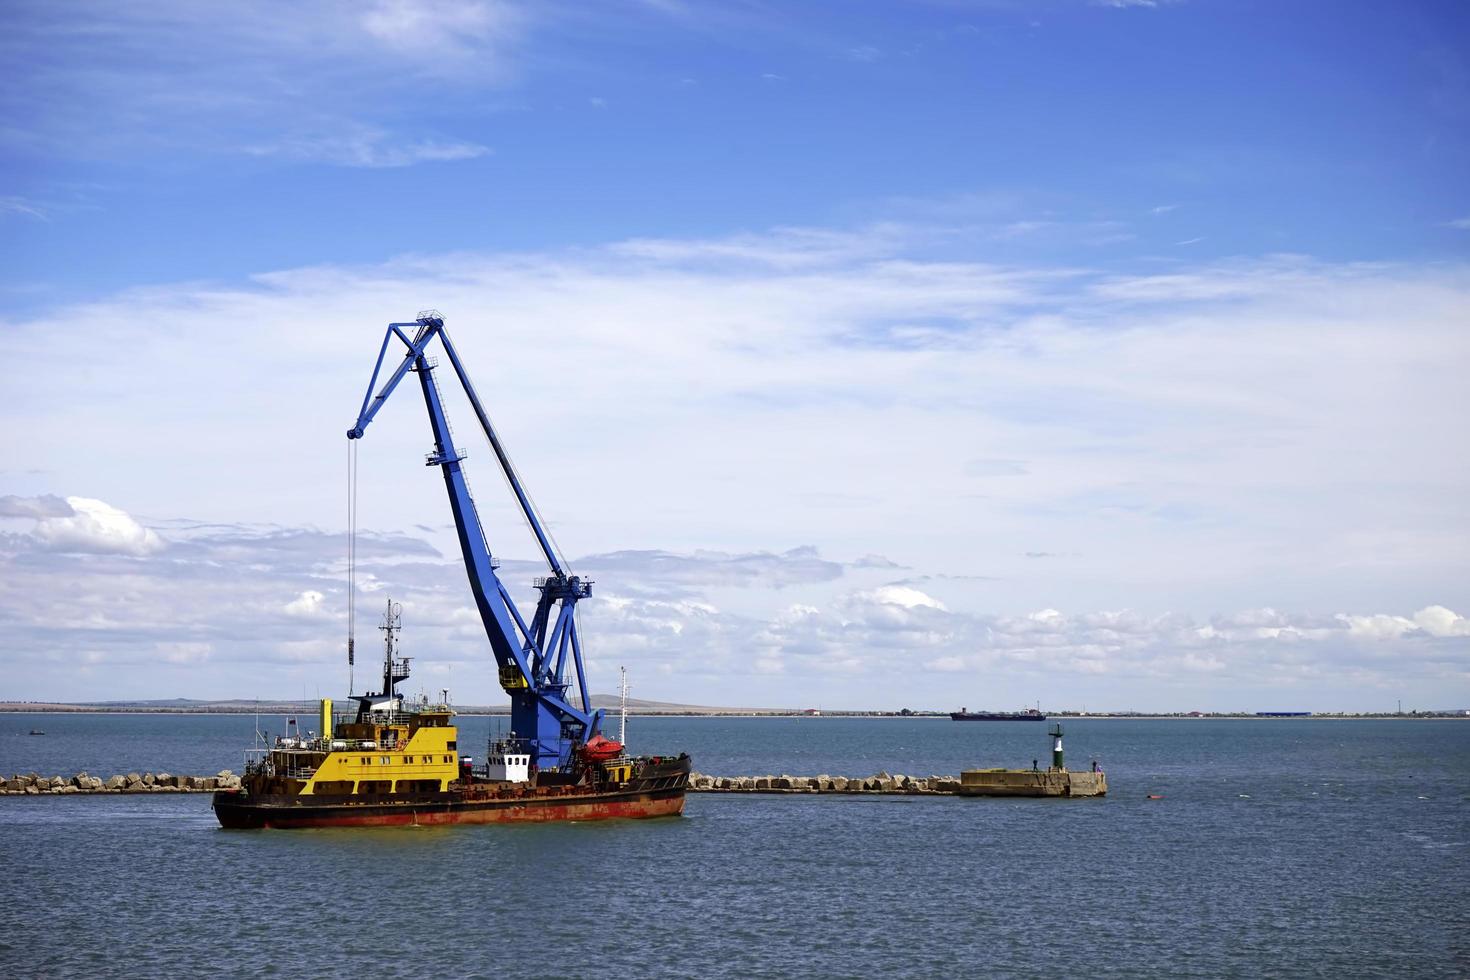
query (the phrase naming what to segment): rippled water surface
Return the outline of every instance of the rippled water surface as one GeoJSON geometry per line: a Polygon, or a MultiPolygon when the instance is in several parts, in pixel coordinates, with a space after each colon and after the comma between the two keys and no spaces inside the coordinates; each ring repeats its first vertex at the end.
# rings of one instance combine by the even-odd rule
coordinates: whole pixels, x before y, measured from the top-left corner
{"type": "MultiPolygon", "coordinates": [[[[218,830],[205,795],[0,798],[0,854],[9,882],[0,910],[0,976],[140,976],[214,974],[305,977],[836,976],[1470,976],[1470,723],[1403,721],[1066,721],[1069,764],[1078,769],[1097,757],[1108,772],[1111,796],[1096,800],[994,800],[690,795],[685,818],[562,826],[239,832],[218,830]]],[[[1028,765],[1047,751],[1043,725],[904,719],[633,719],[629,738],[638,752],[688,751],[706,773],[949,774],[974,765],[1028,765]]],[[[238,771],[256,719],[246,716],[0,715],[0,772],[238,771]]],[[[480,744],[496,721],[461,718],[461,747],[480,744]]],[[[284,732],[283,719],[267,718],[261,727],[284,732]]]]}

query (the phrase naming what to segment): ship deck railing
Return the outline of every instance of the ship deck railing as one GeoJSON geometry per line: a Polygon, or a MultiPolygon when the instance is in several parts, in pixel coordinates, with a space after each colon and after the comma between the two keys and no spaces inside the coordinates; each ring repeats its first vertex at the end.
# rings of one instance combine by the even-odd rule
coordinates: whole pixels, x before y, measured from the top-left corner
{"type": "Polygon", "coordinates": [[[248,775],[258,773],[269,776],[298,779],[311,779],[316,773],[318,767],[314,764],[307,766],[285,765],[276,765],[272,758],[272,753],[296,754],[291,750],[252,749],[245,752],[244,772],[248,775]]]}
{"type": "Polygon", "coordinates": [[[246,775],[259,774],[284,778],[308,780],[315,776],[317,770],[317,766],[278,766],[268,760],[258,760],[246,762],[246,775]]]}
{"type": "MultiPolygon", "coordinates": [[[[409,727],[421,715],[455,715],[454,709],[448,704],[413,703],[397,710],[368,712],[365,718],[361,718],[361,723],[382,726],[409,727]]],[[[343,724],[360,724],[359,714],[355,711],[333,713],[333,728],[343,724]]]]}

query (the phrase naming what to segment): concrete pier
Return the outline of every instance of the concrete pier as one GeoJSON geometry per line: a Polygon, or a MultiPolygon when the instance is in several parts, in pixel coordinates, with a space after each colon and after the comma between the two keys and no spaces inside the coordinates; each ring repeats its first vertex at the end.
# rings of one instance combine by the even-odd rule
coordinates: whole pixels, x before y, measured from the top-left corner
{"type": "Polygon", "coordinates": [[[1107,792],[1106,775],[1100,771],[1073,772],[1065,769],[1031,770],[1007,769],[979,769],[963,771],[958,792],[962,796],[977,796],[1068,797],[1105,796],[1107,792]]]}

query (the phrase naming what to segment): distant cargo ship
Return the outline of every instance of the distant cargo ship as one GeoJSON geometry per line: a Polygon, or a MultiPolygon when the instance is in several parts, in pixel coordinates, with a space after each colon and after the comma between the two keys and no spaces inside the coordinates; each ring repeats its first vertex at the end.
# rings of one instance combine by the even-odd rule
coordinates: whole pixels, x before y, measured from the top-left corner
{"type": "Polygon", "coordinates": [[[962,707],[959,711],[950,713],[951,719],[957,721],[1043,721],[1048,717],[1035,708],[1019,712],[971,712],[962,707]]]}

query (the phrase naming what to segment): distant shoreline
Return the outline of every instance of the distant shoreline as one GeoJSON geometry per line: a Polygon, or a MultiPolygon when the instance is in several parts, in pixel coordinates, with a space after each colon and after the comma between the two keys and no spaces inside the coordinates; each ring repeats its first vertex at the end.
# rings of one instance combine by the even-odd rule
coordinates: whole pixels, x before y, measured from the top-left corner
{"type": "MultiPolygon", "coordinates": [[[[0,713],[22,715],[229,715],[233,716],[266,715],[311,715],[317,710],[316,702],[296,704],[276,702],[257,706],[185,707],[73,705],[68,704],[11,702],[0,704],[0,713]]],[[[1290,721],[1332,720],[1470,720],[1470,714],[1460,711],[1393,713],[1361,713],[1341,712],[1298,715],[1264,715],[1243,712],[1191,713],[1069,712],[1060,711],[1047,715],[1047,720],[1187,720],[1290,721]]],[[[669,709],[633,708],[628,711],[631,717],[736,718],[803,718],[813,720],[828,718],[896,718],[950,720],[949,712],[929,711],[904,713],[897,711],[825,711],[811,715],[806,710],[702,709],[669,709]]],[[[465,717],[506,717],[510,709],[467,706],[456,710],[457,715],[465,717]]]]}

